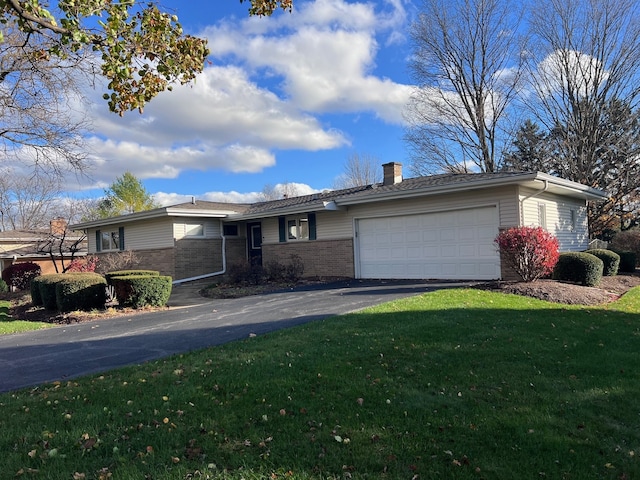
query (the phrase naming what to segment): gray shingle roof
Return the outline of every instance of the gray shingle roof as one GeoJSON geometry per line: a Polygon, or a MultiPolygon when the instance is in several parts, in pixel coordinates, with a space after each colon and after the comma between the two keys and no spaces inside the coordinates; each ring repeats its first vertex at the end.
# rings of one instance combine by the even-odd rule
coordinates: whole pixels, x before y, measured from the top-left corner
{"type": "Polygon", "coordinates": [[[476,183],[481,183],[490,179],[494,180],[505,179],[526,175],[531,175],[531,172],[500,172],[498,173],[449,174],[443,174],[404,179],[399,183],[388,185],[380,183],[369,185],[325,192],[308,195],[258,203],[251,205],[243,214],[248,215],[267,214],[296,207],[307,207],[321,206],[325,202],[334,201],[340,203],[370,197],[382,196],[388,194],[433,188],[476,183]]]}

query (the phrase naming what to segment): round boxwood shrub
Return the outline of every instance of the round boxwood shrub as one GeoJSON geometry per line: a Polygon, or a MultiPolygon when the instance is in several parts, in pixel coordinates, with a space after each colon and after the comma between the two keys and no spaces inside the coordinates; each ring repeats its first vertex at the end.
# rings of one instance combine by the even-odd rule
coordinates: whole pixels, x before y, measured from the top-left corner
{"type": "Polygon", "coordinates": [[[114,287],[116,297],[120,306],[136,308],[146,307],[144,306],[160,307],[166,305],[171,293],[172,285],[172,278],[169,276],[151,275],[132,275],[121,277],[111,277],[110,282],[114,287]]]}
{"type": "Polygon", "coordinates": [[[105,273],[105,277],[108,283],[111,284],[111,278],[116,277],[139,276],[159,276],[159,271],[153,270],[123,270],[119,271],[114,271],[105,273]]]}
{"type": "Polygon", "coordinates": [[[0,293],[7,293],[9,290],[9,288],[7,284],[4,280],[0,279],[0,293]]]}
{"type": "Polygon", "coordinates": [[[106,301],[106,282],[105,278],[98,274],[92,273],[77,273],[72,275],[67,274],[55,283],[56,302],[58,310],[62,312],[81,310],[90,310],[100,308],[104,308],[106,301]]]}
{"type": "Polygon", "coordinates": [[[613,251],[605,249],[590,249],[585,252],[595,256],[599,258],[603,261],[604,266],[603,271],[603,276],[613,276],[617,275],[619,269],[620,261],[620,255],[613,251]]]}
{"type": "Polygon", "coordinates": [[[578,283],[587,286],[596,286],[601,280],[604,267],[604,262],[599,258],[586,252],[566,252],[561,253],[554,269],[552,276],[554,280],[566,281],[578,283]]]}

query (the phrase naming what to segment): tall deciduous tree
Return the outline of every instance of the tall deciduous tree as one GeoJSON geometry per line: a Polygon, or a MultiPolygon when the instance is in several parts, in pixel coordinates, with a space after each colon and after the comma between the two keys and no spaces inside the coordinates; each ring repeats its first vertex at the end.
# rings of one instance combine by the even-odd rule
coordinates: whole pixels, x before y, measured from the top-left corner
{"type": "Polygon", "coordinates": [[[411,31],[414,44],[414,55],[410,67],[417,85],[407,109],[406,118],[408,126],[405,138],[412,152],[414,171],[419,174],[441,171],[473,171],[492,172],[498,170],[501,150],[501,130],[508,119],[509,109],[518,90],[521,78],[520,47],[518,32],[520,17],[517,4],[506,0],[424,0],[422,10],[411,31]]]}
{"type": "Polygon", "coordinates": [[[105,218],[142,211],[153,209],[159,206],[153,199],[152,195],[146,191],[140,180],[136,178],[132,173],[126,172],[113,183],[105,192],[105,197],[98,203],[98,207],[90,217],[97,218],[105,218]]]}
{"type": "Polygon", "coordinates": [[[4,25],[4,41],[0,43],[0,145],[3,164],[26,164],[35,172],[60,173],[61,169],[69,167],[79,169],[84,159],[83,134],[88,127],[83,110],[82,97],[79,93],[79,86],[90,62],[84,63],[84,57],[79,55],[63,60],[45,54],[46,44],[32,40],[30,35],[19,30],[16,23],[4,25]]]}
{"type": "Polygon", "coordinates": [[[47,228],[51,219],[60,215],[60,205],[59,200],[61,188],[58,178],[41,175],[31,175],[25,176],[14,170],[6,168],[0,171],[0,229],[5,230],[35,230],[47,228]]]}
{"type": "Polygon", "coordinates": [[[555,161],[553,172],[566,178],[605,190],[611,197],[611,201],[600,206],[592,205],[590,209],[590,231],[597,236],[608,227],[605,220],[616,212],[629,209],[630,198],[638,193],[637,113],[640,99],[640,5],[634,0],[550,0],[536,4],[531,17],[532,46],[528,50],[528,61],[530,88],[535,94],[528,97],[530,110],[537,120],[549,132],[555,161]]]}
{"type": "Polygon", "coordinates": [[[594,151],[581,162],[567,153],[567,143],[579,144],[586,140],[567,125],[557,124],[548,132],[541,131],[531,122],[524,123],[513,142],[513,147],[505,156],[508,168],[518,170],[538,170],[598,187],[608,193],[609,201],[589,204],[590,231],[592,235],[600,237],[615,229],[625,230],[640,224],[640,112],[631,110],[630,106],[618,100],[612,100],[598,107],[581,100],[578,107],[582,117],[595,124],[591,140],[594,151]]]}
{"type": "Polygon", "coordinates": [[[376,157],[368,155],[362,155],[355,153],[348,157],[344,167],[344,172],[338,178],[335,183],[335,188],[339,189],[369,185],[382,181],[381,164],[376,157]]]}

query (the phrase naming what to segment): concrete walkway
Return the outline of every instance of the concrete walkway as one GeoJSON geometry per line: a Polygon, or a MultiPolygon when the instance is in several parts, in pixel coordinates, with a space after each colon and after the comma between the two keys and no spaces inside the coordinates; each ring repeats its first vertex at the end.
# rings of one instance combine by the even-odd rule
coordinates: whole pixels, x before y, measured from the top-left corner
{"type": "Polygon", "coordinates": [[[285,291],[234,299],[206,299],[196,294],[199,286],[187,285],[176,286],[169,302],[170,308],[164,311],[122,316],[72,325],[11,335],[0,336],[0,392],[4,392],[106,371],[121,366],[138,364],[176,354],[213,346],[337,315],[355,311],[373,305],[438,289],[465,286],[469,284],[388,281],[374,282],[353,280],[325,285],[303,287],[285,291]]]}

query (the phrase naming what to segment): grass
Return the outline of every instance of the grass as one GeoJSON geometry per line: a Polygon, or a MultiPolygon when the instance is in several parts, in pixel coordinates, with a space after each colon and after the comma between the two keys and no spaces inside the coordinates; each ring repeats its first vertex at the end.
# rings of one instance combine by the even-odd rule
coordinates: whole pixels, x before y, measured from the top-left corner
{"type": "Polygon", "coordinates": [[[296,328],[139,366],[0,396],[0,444],[5,478],[70,479],[314,479],[371,478],[394,479],[589,479],[640,479],[640,354],[640,288],[633,289],[618,302],[598,307],[570,307],[517,296],[477,290],[442,290],[296,328]]]}
{"type": "Polygon", "coordinates": [[[40,322],[34,322],[18,320],[14,320],[9,314],[10,304],[8,301],[0,300],[0,335],[16,333],[50,327],[52,325],[40,322]]]}

